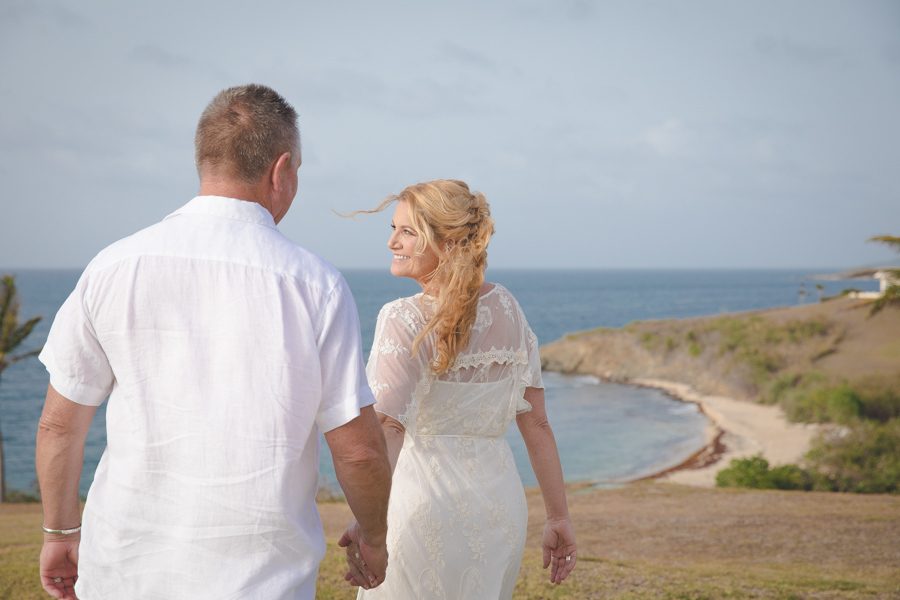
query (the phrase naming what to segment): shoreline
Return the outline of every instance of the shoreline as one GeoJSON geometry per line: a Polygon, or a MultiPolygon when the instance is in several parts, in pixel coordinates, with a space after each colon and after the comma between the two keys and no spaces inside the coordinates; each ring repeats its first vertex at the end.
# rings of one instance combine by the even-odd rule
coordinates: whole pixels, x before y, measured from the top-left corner
{"type": "Polygon", "coordinates": [[[660,379],[638,378],[623,383],[640,387],[659,389],[677,401],[694,402],[709,421],[704,430],[706,441],[703,447],[678,464],[656,473],[629,480],[625,483],[652,480],[698,487],[715,487],[715,478],[718,471],[728,467],[731,460],[747,458],[760,453],[772,466],[800,462],[809,449],[812,437],[823,428],[819,425],[788,422],[782,410],[777,406],[769,406],[729,398],[698,393],[689,385],[660,379]]]}

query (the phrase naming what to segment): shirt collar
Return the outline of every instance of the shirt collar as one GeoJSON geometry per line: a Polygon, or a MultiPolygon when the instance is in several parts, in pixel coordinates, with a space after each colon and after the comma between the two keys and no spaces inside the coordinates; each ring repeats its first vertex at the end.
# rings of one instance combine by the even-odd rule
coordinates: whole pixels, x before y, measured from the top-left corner
{"type": "Polygon", "coordinates": [[[226,197],[211,196],[198,196],[176,211],[164,218],[168,219],[183,214],[205,215],[247,222],[273,228],[276,227],[273,217],[265,208],[254,202],[240,200],[226,197]]]}

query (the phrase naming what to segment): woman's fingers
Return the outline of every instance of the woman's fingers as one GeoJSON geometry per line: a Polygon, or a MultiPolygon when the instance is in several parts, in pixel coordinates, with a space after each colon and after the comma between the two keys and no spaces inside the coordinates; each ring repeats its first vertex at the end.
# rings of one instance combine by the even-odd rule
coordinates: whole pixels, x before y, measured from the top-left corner
{"type": "Polygon", "coordinates": [[[355,543],[351,543],[347,545],[346,558],[348,565],[348,571],[345,575],[345,580],[354,586],[359,586],[369,590],[372,586],[371,581],[375,578],[361,554],[359,546],[355,543]]]}
{"type": "Polygon", "coordinates": [[[574,550],[571,553],[564,556],[560,556],[558,560],[558,566],[556,574],[556,579],[555,583],[560,583],[565,580],[574,568],[577,560],[574,550]]]}
{"type": "Polygon", "coordinates": [[[560,550],[551,551],[551,557],[549,561],[549,566],[551,567],[550,578],[550,583],[558,584],[565,580],[575,567],[577,559],[575,549],[564,553],[560,550]]]}

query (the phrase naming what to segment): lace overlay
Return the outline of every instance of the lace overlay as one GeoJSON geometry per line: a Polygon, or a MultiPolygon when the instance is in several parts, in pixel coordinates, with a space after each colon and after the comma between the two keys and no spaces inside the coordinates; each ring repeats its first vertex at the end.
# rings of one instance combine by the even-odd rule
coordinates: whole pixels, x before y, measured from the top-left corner
{"type": "Polygon", "coordinates": [[[505,434],[516,413],[531,410],[523,398],[525,387],[542,387],[537,341],[512,294],[499,285],[481,297],[468,348],[458,355],[452,369],[438,378],[428,368],[434,356],[432,339],[424,339],[416,356],[411,354],[412,342],[423,326],[426,298],[420,295],[391,302],[382,309],[366,373],[377,399],[376,409],[395,418],[407,429],[404,444],[395,470],[388,518],[390,530],[388,544],[391,558],[386,582],[373,591],[360,590],[359,598],[406,600],[422,598],[511,598],[521,564],[527,520],[525,497],[505,434]]]}

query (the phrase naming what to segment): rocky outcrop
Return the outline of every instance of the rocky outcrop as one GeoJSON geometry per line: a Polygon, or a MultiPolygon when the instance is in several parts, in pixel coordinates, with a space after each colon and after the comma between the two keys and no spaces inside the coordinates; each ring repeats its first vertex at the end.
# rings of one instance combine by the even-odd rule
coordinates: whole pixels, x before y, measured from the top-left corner
{"type": "Polygon", "coordinates": [[[695,357],[685,350],[656,348],[641,342],[640,333],[624,330],[614,330],[595,333],[585,333],[567,337],[541,347],[542,369],[565,373],[591,374],[607,381],[624,382],[641,379],[658,379],[687,384],[702,393],[749,399],[755,394],[755,389],[730,376],[719,362],[706,357],[695,357]]]}

